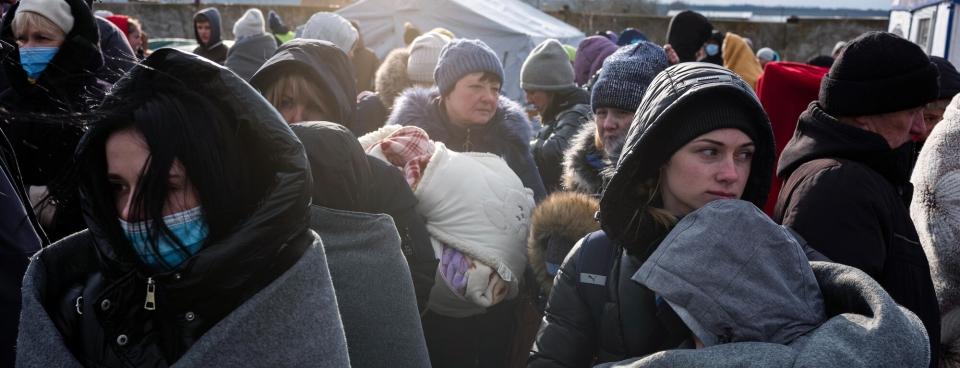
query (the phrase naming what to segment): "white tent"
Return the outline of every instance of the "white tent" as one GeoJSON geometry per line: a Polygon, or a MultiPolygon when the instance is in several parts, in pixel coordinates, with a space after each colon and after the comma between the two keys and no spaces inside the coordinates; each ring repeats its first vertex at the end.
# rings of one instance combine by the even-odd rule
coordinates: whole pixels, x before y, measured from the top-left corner
{"type": "Polygon", "coordinates": [[[519,86],[520,72],[523,61],[536,45],[549,38],[556,38],[562,43],[575,46],[585,37],[581,31],[518,0],[362,0],[336,12],[346,18],[358,22],[366,46],[372,48],[381,59],[392,49],[403,47],[404,22],[410,22],[424,33],[438,26],[448,29],[459,38],[473,38],[482,40],[498,53],[505,70],[505,80],[503,86],[503,94],[515,100],[522,100],[523,93],[519,86]]]}

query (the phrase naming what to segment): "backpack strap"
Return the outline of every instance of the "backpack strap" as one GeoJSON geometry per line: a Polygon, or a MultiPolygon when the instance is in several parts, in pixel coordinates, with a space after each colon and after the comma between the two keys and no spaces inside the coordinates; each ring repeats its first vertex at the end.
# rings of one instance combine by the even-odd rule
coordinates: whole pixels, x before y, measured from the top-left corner
{"type": "Polygon", "coordinates": [[[597,231],[586,235],[581,246],[577,261],[577,265],[579,272],[577,276],[577,290],[581,298],[588,306],[596,324],[600,326],[604,306],[610,299],[608,281],[617,252],[617,248],[603,231],[597,231]]]}

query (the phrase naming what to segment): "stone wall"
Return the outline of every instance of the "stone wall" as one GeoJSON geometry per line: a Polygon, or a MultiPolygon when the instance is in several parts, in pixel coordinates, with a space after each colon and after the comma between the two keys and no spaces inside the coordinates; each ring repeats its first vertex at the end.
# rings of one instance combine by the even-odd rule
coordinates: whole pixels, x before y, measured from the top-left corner
{"type": "MultiPolygon", "coordinates": [[[[785,60],[804,61],[819,54],[829,54],[837,41],[851,39],[867,31],[886,30],[888,22],[887,18],[862,18],[852,19],[830,18],[798,18],[785,23],[776,23],[741,21],[710,20],[715,28],[751,38],[756,49],[770,47],[778,51],[785,60]]],[[[578,28],[589,36],[599,30],[611,30],[618,31],[628,27],[633,27],[645,33],[654,42],[664,44],[670,18],[658,16],[574,13],[556,12],[552,15],[578,28]]]]}
{"type": "MultiPolygon", "coordinates": [[[[770,47],[778,51],[785,60],[803,61],[820,54],[829,54],[836,41],[850,39],[864,32],[875,30],[886,30],[888,19],[801,18],[785,23],[713,20],[714,27],[735,33],[752,39],[756,48],[770,47]]],[[[193,38],[192,17],[199,8],[191,4],[120,3],[97,3],[96,9],[108,10],[118,14],[125,14],[140,19],[151,38],[170,37],[193,38]]],[[[552,15],[578,28],[588,35],[593,34],[598,30],[621,30],[627,27],[633,27],[643,31],[653,42],[664,43],[669,18],[661,16],[553,12],[552,15]]],[[[276,11],[290,28],[305,23],[312,14],[319,11],[333,11],[349,3],[349,0],[307,0],[310,6],[258,6],[266,14],[270,10],[276,11]]],[[[232,39],[232,25],[251,5],[218,5],[223,21],[223,39],[232,39]]]]}

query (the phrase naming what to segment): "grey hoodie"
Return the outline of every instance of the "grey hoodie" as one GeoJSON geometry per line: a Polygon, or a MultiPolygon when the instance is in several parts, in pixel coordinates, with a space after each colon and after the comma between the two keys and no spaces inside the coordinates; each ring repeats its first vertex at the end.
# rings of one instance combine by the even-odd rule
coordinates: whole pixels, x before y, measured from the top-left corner
{"type": "Polygon", "coordinates": [[[670,305],[704,344],[704,349],[683,349],[664,351],[643,358],[607,365],[611,367],[709,366],[844,367],[927,367],[930,358],[926,331],[919,319],[906,309],[899,307],[879,285],[862,271],[834,263],[808,262],[802,247],[789,230],[773,222],[751,203],[738,200],[720,200],[711,202],[683,218],[633,277],[634,281],[644,284],[670,305]]]}

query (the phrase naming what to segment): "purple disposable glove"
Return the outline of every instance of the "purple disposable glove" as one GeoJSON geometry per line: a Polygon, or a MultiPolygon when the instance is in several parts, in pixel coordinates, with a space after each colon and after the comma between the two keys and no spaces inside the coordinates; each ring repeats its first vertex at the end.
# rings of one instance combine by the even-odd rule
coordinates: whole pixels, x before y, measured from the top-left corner
{"type": "Polygon", "coordinates": [[[473,267],[473,262],[459,251],[444,245],[439,267],[441,275],[450,289],[458,296],[463,297],[466,291],[467,279],[466,273],[473,267]]]}

